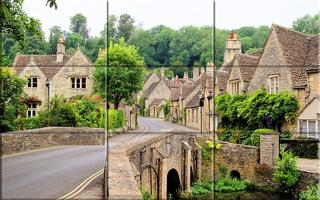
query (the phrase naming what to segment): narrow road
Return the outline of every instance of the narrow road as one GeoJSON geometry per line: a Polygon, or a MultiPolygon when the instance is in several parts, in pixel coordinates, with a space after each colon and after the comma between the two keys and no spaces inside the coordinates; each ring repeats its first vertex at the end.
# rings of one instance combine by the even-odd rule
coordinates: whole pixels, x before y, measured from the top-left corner
{"type": "Polygon", "coordinates": [[[17,155],[10,157],[1,158],[2,164],[1,168],[2,178],[1,186],[2,188],[2,199],[56,199],[68,193],[76,187],[88,177],[104,167],[105,161],[105,146],[63,146],[65,147],[60,147],[17,155]]]}

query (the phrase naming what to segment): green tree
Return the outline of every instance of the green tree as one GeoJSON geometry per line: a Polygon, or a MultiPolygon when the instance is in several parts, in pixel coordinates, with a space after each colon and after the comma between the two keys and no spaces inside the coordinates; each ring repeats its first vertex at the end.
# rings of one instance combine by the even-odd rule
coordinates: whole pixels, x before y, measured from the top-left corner
{"type": "Polygon", "coordinates": [[[129,38],[133,32],[135,28],[134,23],[135,22],[133,18],[128,14],[121,14],[118,21],[117,32],[117,38],[119,38],[123,37],[126,42],[127,42],[129,38]]]}
{"type": "Polygon", "coordinates": [[[85,40],[89,37],[89,31],[87,25],[87,18],[83,15],[80,12],[72,17],[71,18],[71,22],[70,29],[73,33],[77,33],[78,34],[85,40]]]}
{"type": "Polygon", "coordinates": [[[1,132],[9,130],[12,130],[12,121],[17,117],[15,116],[19,113],[19,109],[21,106],[20,102],[19,100],[23,93],[23,88],[26,83],[24,80],[17,76],[13,70],[14,69],[4,67],[0,67],[0,128],[1,132]]]}
{"type": "Polygon", "coordinates": [[[49,52],[47,53],[51,54],[55,54],[57,50],[56,47],[57,49],[57,43],[59,39],[59,37],[63,35],[63,33],[60,27],[58,26],[54,26],[50,28],[49,43],[49,52]]]}
{"type": "Polygon", "coordinates": [[[124,39],[120,39],[118,43],[113,44],[111,43],[109,48],[108,59],[107,58],[106,52],[99,56],[96,62],[96,67],[94,75],[95,84],[94,87],[95,91],[101,96],[105,98],[110,102],[114,104],[116,110],[118,109],[120,102],[124,101],[131,104],[133,99],[132,94],[141,90],[143,85],[144,75],[145,68],[143,59],[138,53],[135,47],[125,43],[124,39]]]}
{"type": "Polygon", "coordinates": [[[302,16],[304,17],[299,18],[293,22],[292,26],[294,30],[305,33],[310,34],[314,34],[312,35],[319,34],[320,32],[320,12],[312,16],[308,15],[302,16]]]}

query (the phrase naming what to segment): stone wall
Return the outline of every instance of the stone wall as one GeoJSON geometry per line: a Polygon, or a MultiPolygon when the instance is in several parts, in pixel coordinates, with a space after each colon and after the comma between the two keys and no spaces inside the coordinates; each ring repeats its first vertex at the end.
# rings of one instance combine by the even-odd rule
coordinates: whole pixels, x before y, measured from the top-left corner
{"type": "Polygon", "coordinates": [[[67,145],[104,145],[104,141],[105,135],[104,129],[96,128],[85,128],[63,127],[48,127],[44,128],[36,129],[20,131],[13,132],[1,133],[1,151],[2,155],[8,155],[27,151],[45,148],[56,146],[67,145]]]}
{"type": "Polygon", "coordinates": [[[215,159],[216,163],[215,164],[215,169],[217,173],[221,165],[225,165],[228,167],[229,171],[230,172],[234,170],[239,172],[240,174],[241,179],[255,180],[255,169],[259,160],[259,151],[257,147],[245,145],[229,143],[220,141],[221,146],[220,150],[215,151],[217,152],[215,159]]]}

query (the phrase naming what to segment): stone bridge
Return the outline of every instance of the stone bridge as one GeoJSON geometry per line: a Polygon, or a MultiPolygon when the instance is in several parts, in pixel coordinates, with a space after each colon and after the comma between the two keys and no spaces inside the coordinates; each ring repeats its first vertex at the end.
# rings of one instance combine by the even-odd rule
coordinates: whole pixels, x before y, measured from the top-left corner
{"type": "Polygon", "coordinates": [[[190,191],[190,187],[192,183],[200,178],[201,174],[201,148],[196,141],[197,135],[173,133],[169,133],[151,137],[152,138],[128,147],[124,150],[113,150],[109,153],[110,157],[108,189],[108,199],[142,199],[138,188],[143,188],[149,191],[155,198],[162,199],[167,199],[170,194],[175,200],[181,191],[190,191]]]}

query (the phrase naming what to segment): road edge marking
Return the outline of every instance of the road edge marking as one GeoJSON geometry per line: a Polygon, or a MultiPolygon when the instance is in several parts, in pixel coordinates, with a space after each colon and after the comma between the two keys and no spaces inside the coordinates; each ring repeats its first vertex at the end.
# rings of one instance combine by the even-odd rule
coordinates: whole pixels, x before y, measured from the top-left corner
{"type": "Polygon", "coordinates": [[[70,192],[63,196],[58,198],[58,200],[67,199],[71,198],[72,197],[80,192],[90,183],[97,177],[101,175],[104,171],[104,168],[102,168],[102,169],[96,172],[87,178],[76,187],[70,192]]]}

